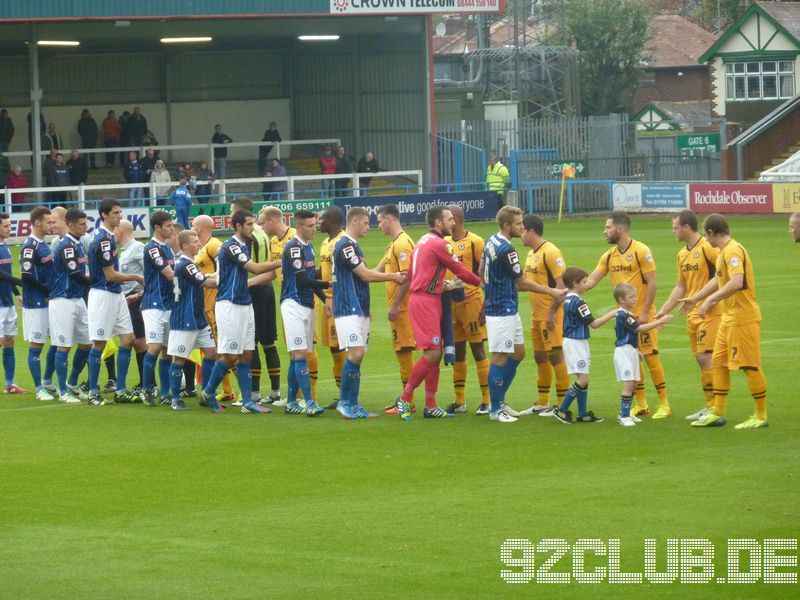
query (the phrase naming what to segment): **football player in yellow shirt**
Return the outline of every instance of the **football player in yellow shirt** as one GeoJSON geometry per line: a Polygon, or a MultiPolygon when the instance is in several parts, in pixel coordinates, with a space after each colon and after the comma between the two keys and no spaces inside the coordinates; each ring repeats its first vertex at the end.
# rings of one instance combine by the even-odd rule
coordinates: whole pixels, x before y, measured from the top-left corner
{"type": "MultiPolygon", "coordinates": [[[[213,276],[217,269],[217,255],[222,245],[221,241],[213,236],[214,230],[214,222],[211,216],[205,215],[198,215],[192,219],[192,229],[198,236],[201,247],[194,259],[197,266],[202,273],[208,277],[213,276]]],[[[210,288],[204,287],[204,310],[206,319],[210,326],[215,340],[217,340],[217,328],[214,307],[217,296],[217,288],[210,288]]],[[[236,399],[232,383],[232,376],[229,371],[223,379],[222,383],[223,393],[218,399],[222,400],[235,401],[236,399]]]]}
{"type": "MultiPolygon", "coordinates": [[[[657,318],[665,315],[672,311],[682,298],[696,294],[715,278],[717,260],[719,251],[708,242],[698,231],[698,218],[692,210],[683,210],[672,219],[672,230],[676,240],[685,244],[677,254],[678,277],[674,289],[657,314],[657,318]]],[[[695,421],[706,416],[714,405],[713,380],[711,357],[721,317],[721,307],[717,305],[709,310],[705,318],[698,315],[700,306],[696,305],[687,316],[687,323],[690,345],[701,370],[701,383],[706,402],[705,407],[692,415],[686,416],[687,420],[695,421]]]]}
{"type": "MultiPolygon", "coordinates": [[[[476,413],[480,415],[489,414],[489,400],[488,381],[489,361],[485,353],[486,329],[483,311],[483,291],[481,287],[465,284],[464,289],[465,298],[462,302],[452,301],[452,308],[456,357],[453,367],[453,381],[455,393],[455,401],[446,408],[447,413],[466,413],[465,386],[467,374],[467,342],[475,362],[482,399],[476,413]]],[[[477,274],[484,247],[484,239],[465,228],[463,210],[457,205],[448,206],[455,220],[451,236],[445,237],[459,261],[477,274]]],[[[448,271],[445,279],[454,279],[454,275],[448,271]]]]}
{"type": "MultiPolygon", "coordinates": [[[[324,281],[331,282],[333,277],[333,252],[336,244],[343,234],[344,214],[339,206],[330,206],[321,213],[318,221],[320,231],[328,235],[321,243],[319,255],[320,274],[318,278],[324,281]]],[[[322,345],[329,348],[332,356],[334,378],[337,388],[341,388],[341,378],[346,354],[339,346],[337,333],[331,304],[333,297],[333,290],[332,286],[323,290],[326,297],[326,305],[321,306],[321,314],[319,319],[322,345]]],[[[323,408],[334,410],[339,401],[335,401],[323,408]]]]}
{"type": "MultiPolygon", "coordinates": [[[[271,261],[282,260],[284,246],[297,235],[295,228],[288,225],[288,216],[285,216],[277,206],[265,206],[259,213],[258,223],[270,238],[271,261]]],[[[315,346],[311,353],[307,357],[310,380],[311,380],[312,396],[316,397],[316,389],[318,378],[319,365],[318,354],[315,346]]],[[[276,280],[280,286],[282,281],[282,271],[279,267],[276,271],[276,280]]],[[[286,401],[281,400],[273,404],[278,407],[285,407],[286,401]]],[[[279,287],[276,294],[280,295],[280,287],[279,287]]]]}
{"type": "MultiPolygon", "coordinates": [[[[392,335],[393,348],[399,363],[401,380],[403,388],[407,383],[414,365],[413,354],[416,345],[408,311],[408,292],[410,280],[400,285],[390,281],[385,284],[388,314],[392,335]]],[[[408,272],[415,243],[404,231],[400,222],[400,213],[397,205],[384,205],[378,211],[378,221],[381,231],[391,239],[380,264],[376,267],[376,271],[389,273],[408,272]]],[[[398,414],[395,402],[383,408],[385,414],[398,414]]],[[[412,412],[416,411],[413,396],[409,403],[412,412]]]]}
{"type": "MultiPolygon", "coordinates": [[[[538,376],[538,401],[520,414],[535,414],[550,415],[550,390],[554,372],[556,380],[556,395],[559,406],[569,388],[570,382],[562,347],[563,341],[563,306],[560,302],[554,301],[552,296],[538,292],[528,292],[531,306],[531,336],[538,376]]],[[[523,243],[531,248],[526,259],[524,275],[526,279],[550,288],[565,288],[562,277],[566,267],[562,252],[557,246],[543,238],[544,224],[540,217],[528,213],[523,220],[523,243]]]]}
{"type": "Polygon", "coordinates": [[[722,315],[712,355],[714,400],[712,412],[693,422],[692,426],[705,427],[723,426],[726,422],[725,416],[730,385],[730,371],[743,370],[747,376],[749,388],[754,401],[754,414],[734,429],[753,429],[767,426],[766,380],[761,368],[760,333],[761,311],[756,299],[756,287],[752,262],[745,248],[731,237],[728,223],[722,215],[712,213],[704,220],[703,229],[710,244],[720,251],[716,265],[716,278],[708,283],[702,290],[682,300],[684,304],[680,312],[687,315],[700,301],[705,300],[699,308],[698,315],[703,319],[719,304],[722,309],[722,315]]]}
{"type": "MultiPolygon", "coordinates": [[[[633,285],[637,292],[637,302],[632,312],[641,325],[647,323],[655,318],[656,310],[654,304],[656,289],[656,265],[650,249],[644,244],[630,237],[630,218],[624,211],[613,211],[606,221],[604,235],[608,243],[614,246],[601,256],[595,269],[589,277],[587,289],[592,289],[605,275],[610,274],[612,287],[624,283],[633,285]]],[[[645,360],[658,395],[659,408],[653,415],[654,420],[671,416],[664,370],[658,354],[658,334],[657,329],[639,333],[639,349],[645,360]]],[[[635,417],[650,414],[646,399],[644,384],[644,369],[640,368],[641,377],[636,386],[635,395],[636,406],[631,409],[635,417]]]]}

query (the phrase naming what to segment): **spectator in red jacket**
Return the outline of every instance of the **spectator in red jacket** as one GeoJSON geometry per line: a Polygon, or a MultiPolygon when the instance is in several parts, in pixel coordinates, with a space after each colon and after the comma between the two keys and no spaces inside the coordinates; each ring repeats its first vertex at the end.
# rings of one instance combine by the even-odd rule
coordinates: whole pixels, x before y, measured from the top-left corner
{"type": "MultiPolygon", "coordinates": [[[[15,165],[8,177],[6,187],[9,189],[18,189],[30,187],[27,179],[20,165],[15,165]]],[[[26,193],[14,193],[12,196],[12,204],[14,207],[14,212],[23,212],[27,210],[27,207],[18,206],[25,203],[26,197],[26,193]]]]}
{"type": "MultiPolygon", "coordinates": [[[[331,175],[336,174],[337,162],[336,156],[334,155],[330,146],[325,146],[319,160],[322,175],[331,175]]],[[[327,179],[322,181],[322,188],[323,192],[329,192],[334,196],[335,184],[335,179],[327,179]]]]}

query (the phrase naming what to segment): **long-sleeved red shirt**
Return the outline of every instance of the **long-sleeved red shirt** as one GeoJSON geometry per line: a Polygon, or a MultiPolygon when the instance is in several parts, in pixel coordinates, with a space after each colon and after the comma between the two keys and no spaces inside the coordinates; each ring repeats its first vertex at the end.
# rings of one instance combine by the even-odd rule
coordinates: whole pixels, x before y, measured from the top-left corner
{"type": "Polygon", "coordinates": [[[418,241],[413,252],[409,275],[411,283],[410,288],[411,293],[424,293],[434,295],[441,295],[443,290],[445,275],[449,270],[466,283],[474,285],[480,285],[481,281],[479,277],[462,264],[452,252],[441,234],[435,231],[430,231],[418,241]]]}

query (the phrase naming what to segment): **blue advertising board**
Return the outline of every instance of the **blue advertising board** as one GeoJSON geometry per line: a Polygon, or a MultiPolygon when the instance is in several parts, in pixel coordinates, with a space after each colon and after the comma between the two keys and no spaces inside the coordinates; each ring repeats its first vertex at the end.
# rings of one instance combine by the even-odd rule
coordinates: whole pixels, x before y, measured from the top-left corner
{"type": "Polygon", "coordinates": [[[499,202],[498,193],[491,191],[472,192],[432,193],[359,197],[336,198],[334,202],[346,213],[349,208],[356,206],[366,208],[370,213],[370,225],[377,225],[377,211],[379,207],[389,204],[394,204],[398,206],[400,213],[400,221],[404,224],[424,224],[427,211],[433,206],[454,204],[460,206],[464,212],[465,221],[471,221],[490,220],[494,219],[499,208],[499,202]]]}
{"type": "Polygon", "coordinates": [[[641,206],[644,208],[676,208],[681,209],[686,208],[688,204],[687,187],[685,184],[641,184],[641,206]]]}

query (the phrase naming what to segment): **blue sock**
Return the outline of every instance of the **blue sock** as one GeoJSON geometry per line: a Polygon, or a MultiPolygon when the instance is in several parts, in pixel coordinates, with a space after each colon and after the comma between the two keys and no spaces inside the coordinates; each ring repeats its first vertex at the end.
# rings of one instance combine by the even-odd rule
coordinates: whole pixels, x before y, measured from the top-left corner
{"type": "Polygon", "coordinates": [[[60,394],[64,395],[67,391],[67,375],[69,356],[69,351],[64,352],[59,350],[54,358],[55,366],[58,379],[58,385],[60,394]]]}
{"type": "Polygon", "coordinates": [[[313,398],[311,394],[311,390],[310,377],[307,363],[307,359],[303,358],[294,360],[294,369],[297,380],[298,387],[299,387],[304,399],[307,404],[313,401],[313,398]]]}
{"type": "Polygon", "coordinates": [[[296,403],[299,389],[298,382],[295,369],[295,360],[291,358],[288,373],[288,397],[287,402],[292,403],[296,403]]]}
{"type": "Polygon", "coordinates": [[[359,399],[360,391],[361,369],[361,364],[353,364],[352,370],[353,382],[351,386],[351,399],[350,406],[353,407],[358,406],[360,403],[359,399]]]}
{"type": "Polygon", "coordinates": [[[579,388],[577,397],[578,411],[578,416],[585,416],[587,413],[588,389],[588,384],[586,388],[579,388]]]}
{"type": "Polygon", "coordinates": [[[353,363],[346,359],[343,365],[341,376],[340,393],[340,401],[345,406],[352,406],[353,404],[351,399],[353,396],[352,390],[355,379],[353,375],[353,363]]]}
{"type": "Polygon", "coordinates": [[[168,377],[171,397],[174,403],[175,402],[180,400],[180,394],[183,371],[183,366],[171,361],[168,371],[168,377]]]}
{"type": "Polygon", "coordinates": [[[161,358],[158,363],[158,367],[160,390],[160,394],[162,397],[170,395],[171,385],[171,372],[172,360],[168,358],[161,358]]]}
{"type": "Polygon", "coordinates": [[[86,365],[90,352],[90,350],[85,350],[79,347],[78,346],[73,356],[72,369],[69,377],[68,384],[71,386],[76,386],[78,382],[78,378],[83,369],[86,365]]]}
{"type": "Polygon", "coordinates": [[[41,369],[40,356],[43,348],[36,348],[30,347],[28,353],[28,364],[36,390],[41,389],[41,369]]]}
{"type": "Polygon", "coordinates": [[[503,403],[505,394],[504,377],[505,367],[491,363],[489,369],[488,378],[491,407],[490,412],[495,413],[499,411],[503,403]]]}
{"type": "Polygon", "coordinates": [[[55,362],[57,347],[51,344],[48,349],[46,356],[45,369],[43,377],[43,381],[50,383],[52,382],[54,371],[55,373],[55,362]]]}
{"type": "Polygon", "coordinates": [[[222,380],[229,369],[226,363],[221,359],[216,361],[209,377],[207,381],[204,382],[205,386],[203,390],[204,395],[210,398],[215,398],[216,394],[216,390],[222,380]]]}
{"type": "Polygon", "coordinates": [[[580,389],[576,381],[570,387],[566,393],[559,407],[559,410],[565,411],[569,409],[573,401],[578,398],[580,389]]]}
{"type": "Polygon", "coordinates": [[[621,404],[620,415],[623,417],[630,417],[630,410],[632,405],[633,397],[629,396],[621,395],[621,404]]]}
{"type": "Polygon", "coordinates": [[[251,368],[250,364],[240,361],[237,365],[236,375],[240,390],[243,404],[249,403],[253,402],[252,395],[252,389],[251,368]]]}
{"type": "Polygon", "coordinates": [[[503,393],[505,394],[508,390],[515,377],[517,370],[517,368],[521,361],[519,361],[509,356],[504,367],[502,367],[504,370],[503,376],[504,380],[503,387],[503,393]]]}
{"type": "Polygon", "coordinates": [[[155,387],[155,375],[156,363],[158,359],[158,355],[152,354],[149,351],[145,353],[143,361],[142,386],[144,391],[149,392],[155,387]]]}
{"type": "Polygon", "coordinates": [[[88,379],[90,395],[94,395],[99,393],[99,378],[102,360],[102,350],[92,347],[89,353],[88,360],[88,379]]]}
{"type": "Polygon", "coordinates": [[[204,386],[207,383],[211,376],[212,371],[215,363],[214,359],[204,358],[201,364],[201,377],[204,386]]]}
{"type": "Polygon", "coordinates": [[[14,384],[15,370],[15,365],[16,365],[14,348],[8,348],[4,347],[2,353],[2,359],[5,376],[6,387],[14,384]]]}
{"type": "Polygon", "coordinates": [[[130,363],[132,352],[132,348],[127,348],[119,347],[117,354],[117,386],[116,391],[121,393],[127,390],[127,375],[130,363]]]}

